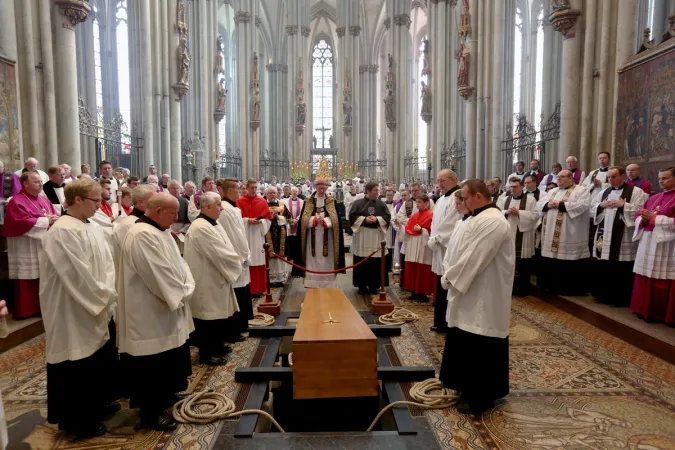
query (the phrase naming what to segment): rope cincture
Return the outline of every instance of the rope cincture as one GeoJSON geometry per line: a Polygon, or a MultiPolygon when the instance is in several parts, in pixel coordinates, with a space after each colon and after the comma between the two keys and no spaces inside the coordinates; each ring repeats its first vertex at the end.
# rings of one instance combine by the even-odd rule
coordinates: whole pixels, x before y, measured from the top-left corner
{"type": "Polygon", "coordinates": [[[386,314],[379,317],[378,322],[383,325],[390,325],[394,326],[403,324],[419,320],[420,316],[404,308],[400,307],[396,307],[391,313],[386,314]]]}
{"type": "Polygon", "coordinates": [[[253,319],[248,321],[248,326],[269,326],[274,325],[276,320],[275,317],[265,313],[260,312],[256,312],[253,319]]]}

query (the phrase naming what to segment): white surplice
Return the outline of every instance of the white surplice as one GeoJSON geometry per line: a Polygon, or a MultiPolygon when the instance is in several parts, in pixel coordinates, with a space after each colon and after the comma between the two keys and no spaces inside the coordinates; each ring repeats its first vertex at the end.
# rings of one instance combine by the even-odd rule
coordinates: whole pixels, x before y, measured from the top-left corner
{"type": "Polygon", "coordinates": [[[121,251],[117,287],[119,297],[117,318],[119,338],[119,351],[134,356],[143,356],[161,353],[182,346],[187,340],[194,327],[188,303],[195,290],[195,284],[191,271],[181,256],[174,240],[169,231],[161,231],[148,223],[137,223],[129,229],[121,251]]]}
{"type": "Polygon", "coordinates": [[[244,220],[244,224],[251,254],[251,260],[250,265],[251,267],[260,266],[265,266],[265,254],[263,246],[266,242],[266,234],[269,230],[272,222],[268,219],[261,219],[258,224],[253,225],[246,220],[244,220]]]}
{"type": "MultiPolygon", "coordinates": [[[[648,198],[642,189],[634,186],[632,194],[630,199],[624,203],[623,212],[617,219],[623,221],[625,226],[622,237],[618,261],[634,261],[637,251],[638,243],[633,241],[633,237],[635,224],[634,217],[637,210],[641,208],[648,198]]],[[[617,218],[617,214],[618,208],[612,208],[604,209],[598,212],[601,203],[604,190],[598,193],[593,199],[591,205],[590,213],[595,225],[599,225],[604,221],[603,225],[604,229],[600,259],[609,261],[614,222],[617,218]]],[[[613,190],[608,195],[607,200],[619,200],[623,192],[623,189],[613,190]]],[[[599,226],[593,239],[594,245],[592,256],[597,258],[597,244],[600,230],[599,226]]]]}
{"type": "Polygon", "coordinates": [[[437,275],[443,275],[443,261],[450,237],[456,225],[461,218],[461,215],[455,207],[454,195],[452,194],[442,196],[438,199],[434,210],[430,236],[427,244],[432,253],[432,272],[437,275]]]}
{"type": "Polygon", "coordinates": [[[110,248],[116,266],[121,252],[122,245],[125,239],[130,226],[134,224],[138,219],[138,217],[132,214],[114,223],[112,235],[112,244],[110,248]]]}
{"type": "Polygon", "coordinates": [[[595,169],[588,174],[581,184],[581,186],[586,188],[590,195],[591,200],[599,193],[603,191],[610,186],[607,181],[608,171],[600,171],[599,169],[595,169]],[[599,180],[602,184],[599,186],[595,186],[591,179],[599,180]]]}
{"type": "MultiPolygon", "coordinates": [[[[388,226],[385,220],[380,216],[375,216],[379,226],[376,228],[362,227],[366,217],[362,216],[356,220],[352,226],[353,235],[351,247],[351,253],[359,257],[368,257],[372,252],[377,251],[372,258],[381,258],[380,248],[380,242],[385,239],[388,226]]],[[[385,256],[389,250],[385,248],[385,256]]]]}
{"type": "Polygon", "coordinates": [[[204,320],[226,319],[239,310],[232,284],[238,279],[242,272],[243,260],[236,252],[225,231],[217,221],[214,225],[201,216],[193,222],[185,237],[184,250],[184,258],[195,280],[195,290],[189,303],[193,317],[204,320]]]}
{"type": "Polygon", "coordinates": [[[429,232],[424,228],[423,228],[420,235],[414,236],[406,233],[405,228],[402,232],[401,237],[401,241],[406,245],[405,262],[409,262],[427,265],[431,266],[433,253],[432,252],[428,245],[429,237],[429,232]]]}
{"type": "Polygon", "coordinates": [[[45,328],[46,346],[46,361],[50,364],[78,360],[91,356],[105,344],[110,337],[108,327],[111,316],[110,307],[117,301],[117,293],[115,289],[115,270],[109,248],[104,238],[101,228],[92,223],[85,223],[73,217],[66,215],[55,222],[43,239],[43,249],[40,255],[40,305],[45,328]]]}
{"type": "MultiPolygon", "coordinates": [[[[335,252],[333,235],[334,231],[333,225],[329,216],[324,213],[324,218],[325,226],[319,225],[318,221],[313,218],[309,219],[307,227],[314,228],[315,232],[315,255],[312,257],[311,244],[311,230],[308,229],[306,235],[306,267],[312,270],[319,271],[330,271],[335,270],[334,259],[335,252]],[[324,233],[328,233],[328,254],[324,258],[323,251],[324,233]]],[[[304,279],[304,286],[307,288],[337,288],[337,274],[315,274],[307,272],[304,279]]],[[[315,199],[317,208],[322,208],[325,204],[325,198],[317,195],[315,199]]]]}
{"type": "Polygon", "coordinates": [[[239,277],[233,284],[233,288],[239,288],[250,284],[250,274],[249,267],[251,259],[251,254],[246,236],[246,230],[242,214],[240,209],[226,201],[221,201],[223,208],[218,219],[218,221],[227,234],[235,251],[242,260],[243,269],[239,277]]]}
{"type": "MultiPolygon", "coordinates": [[[[507,219],[511,227],[511,236],[514,242],[516,241],[516,235],[518,231],[522,232],[522,240],[520,252],[520,258],[523,259],[533,258],[535,251],[535,235],[540,216],[539,210],[537,208],[537,202],[534,197],[523,192],[520,196],[525,198],[526,204],[525,209],[521,211],[520,206],[522,199],[517,199],[511,198],[509,208],[513,207],[519,210],[519,215],[509,214],[507,219]]],[[[507,196],[503,196],[498,199],[496,206],[504,213],[507,196]]]]}
{"type": "Polygon", "coordinates": [[[655,225],[653,231],[646,232],[640,225],[642,218],[638,217],[635,221],[635,234],[633,239],[639,242],[633,271],[637,274],[654,279],[660,279],[675,280],[675,219],[664,215],[657,215],[655,218],[655,225]]]}
{"type": "Polygon", "coordinates": [[[546,228],[542,227],[542,240],[541,244],[543,257],[564,260],[577,260],[589,257],[588,241],[589,237],[589,211],[590,203],[589,190],[580,186],[576,186],[568,199],[564,204],[567,211],[562,213],[562,222],[559,239],[559,247],[557,252],[552,252],[552,246],[557,216],[560,209],[550,209],[544,212],[544,207],[552,200],[556,200],[562,203],[568,189],[555,188],[548,192],[548,196],[541,197],[537,205],[538,209],[543,212],[546,219],[546,228]]]}
{"type": "Polygon", "coordinates": [[[442,286],[448,290],[448,303],[446,318],[449,327],[457,327],[468,332],[490,337],[503,338],[509,336],[511,305],[511,293],[515,269],[515,249],[513,244],[511,227],[499,209],[491,207],[466,220],[456,228],[449,242],[444,261],[444,274],[441,279],[442,286]]]}
{"type": "Polygon", "coordinates": [[[40,217],[29,231],[20,236],[14,237],[7,237],[8,261],[8,265],[9,279],[30,280],[39,278],[39,254],[42,249],[42,245],[41,238],[48,232],[49,226],[49,219],[46,217],[40,217]]]}
{"type": "Polygon", "coordinates": [[[93,217],[88,220],[96,224],[101,227],[104,236],[106,240],[111,248],[113,247],[113,240],[112,238],[114,226],[115,221],[113,220],[115,216],[109,217],[99,208],[96,212],[93,217]]]}

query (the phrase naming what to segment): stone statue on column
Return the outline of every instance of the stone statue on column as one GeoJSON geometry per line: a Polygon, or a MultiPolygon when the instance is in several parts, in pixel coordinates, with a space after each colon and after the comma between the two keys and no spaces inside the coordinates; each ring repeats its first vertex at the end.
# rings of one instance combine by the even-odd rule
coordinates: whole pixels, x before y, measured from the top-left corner
{"type": "Polygon", "coordinates": [[[223,39],[222,35],[218,35],[217,40],[217,53],[216,70],[216,74],[222,75],[225,73],[224,60],[224,48],[223,39]]]}
{"type": "Polygon", "coordinates": [[[302,60],[300,57],[298,65],[299,68],[296,87],[296,96],[297,100],[296,105],[296,123],[295,128],[297,136],[301,136],[305,128],[306,118],[306,104],[304,101],[304,79],[302,67],[302,60]]]}
{"type": "Polygon", "coordinates": [[[429,61],[429,42],[426,38],[423,42],[422,59],[423,67],[421,73],[422,76],[427,76],[431,74],[430,66],[429,61]]]}
{"type": "Polygon", "coordinates": [[[256,89],[260,88],[259,87],[259,76],[258,61],[258,57],[256,52],[254,52],[253,56],[253,60],[251,76],[251,88],[256,89]]]}
{"type": "Polygon", "coordinates": [[[217,111],[225,111],[226,100],[228,91],[225,88],[225,79],[221,78],[217,87],[218,88],[217,97],[217,111]]]}
{"type": "Polygon", "coordinates": [[[256,130],[260,125],[261,119],[261,102],[259,96],[259,91],[256,91],[253,102],[252,114],[251,127],[256,130]]]}
{"type": "Polygon", "coordinates": [[[344,125],[347,126],[351,126],[352,124],[352,107],[349,101],[347,96],[344,97],[343,105],[344,125]]]}
{"type": "Polygon", "coordinates": [[[394,93],[393,89],[388,89],[388,93],[384,100],[385,106],[385,120],[388,128],[393,131],[396,126],[395,113],[394,115],[395,107],[395,102],[394,93]]]}
{"type": "Polygon", "coordinates": [[[470,70],[469,72],[470,56],[468,47],[464,44],[460,44],[460,48],[456,55],[458,62],[458,71],[457,80],[458,92],[465,100],[469,99],[474,90],[474,88],[470,86],[469,78],[470,70]]]}
{"type": "Polygon", "coordinates": [[[297,112],[296,117],[296,125],[302,125],[304,129],[304,127],[306,119],[306,103],[302,102],[304,103],[298,103],[296,108],[297,112]]]}
{"type": "Polygon", "coordinates": [[[421,81],[421,100],[422,104],[421,109],[421,116],[423,120],[427,123],[429,123],[432,117],[432,98],[430,86],[423,81],[421,81]]]}
{"type": "Polygon", "coordinates": [[[177,101],[180,101],[184,95],[189,91],[189,76],[191,60],[191,56],[188,45],[187,35],[181,35],[179,43],[176,52],[176,60],[178,71],[177,82],[172,87],[174,91],[178,96],[177,101]]]}

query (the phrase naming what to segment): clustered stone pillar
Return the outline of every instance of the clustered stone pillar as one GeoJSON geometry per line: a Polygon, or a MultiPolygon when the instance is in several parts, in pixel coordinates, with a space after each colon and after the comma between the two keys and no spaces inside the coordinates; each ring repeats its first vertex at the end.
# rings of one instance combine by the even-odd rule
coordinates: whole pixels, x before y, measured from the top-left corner
{"type": "Polygon", "coordinates": [[[287,7],[287,23],[285,30],[287,36],[287,43],[288,55],[287,64],[281,67],[285,82],[287,120],[279,123],[286,123],[286,128],[283,132],[283,137],[288,150],[290,163],[299,163],[307,161],[307,152],[311,145],[313,133],[311,110],[311,53],[308,43],[310,32],[309,24],[311,8],[308,0],[289,0],[287,7]],[[303,101],[306,106],[304,128],[301,132],[296,130],[297,122],[298,90],[303,89],[303,101]],[[300,72],[302,72],[302,85],[298,87],[300,72]]]}
{"type": "Polygon", "coordinates": [[[360,144],[359,152],[356,156],[357,160],[352,162],[357,165],[360,160],[369,159],[370,154],[375,155],[377,144],[377,100],[377,75],[380,67],[376,64],[362,64],[359,66],[360,90],[360,103],[358,120],[360,124],[360,144]]]}
{"type": "Polygon", "coordinates": [[[468,85],[469,89],[464,91],[463,98],[467,101],[465,112],[466,117],[465,122],[466,148],[466,178],[475,178],[477,174],[476,156],[478,151],[476,145],[476,129],[477,105],[475,95],[475,88],[477,81],[477,48],[476,41],[473,35],[478,26],[478,17],[476,10],[477,0],[468,0],[468,12],[470,15],[470,30],[468,33],[464,32],[464,50],[467,55],[467,60],[469,65],[468,74],[468,85]]]}
{"type": "Polygon", "coordinates": [[[403,0],[387,0],[388,19],[392,25],[389,34],[391,57],[391,67],[386,70],[393,72],[395,85],[394,98],[395,102],[394,115],[395,126],[388,129],[390,135],[387,166],[388,180],[404,180],[404,161],[406,150],[410,150],[412,146],[412,135],[409,131],[412,122],[410,104],[411,78],[410,69],[412,65],[410,54],[411,43],[410,28],[411,22],[409,1],[403,0]]]}
{"type": "Polygon", "coordinates": [[[87,18],[90,11],[89,5],[81,0],[55,0],[56,8],[54,8],[55,19],[53,28],[55,37],[54,53],[56,81],[58,88],[57,94],[58,116],[59,157],[61,162],[68,163],[76,171],[81,164],[77,85],[73,77],[77,72],[75,26],[87,18]]]}
{"type": "Polygon", "coordinates": [[[345,161],[356,162],[361,159],[360,150],[360,120],[362,116],[361,98],[357,95],[360,86],[359,67],[361,63],[360,27],[360,0],[345,0],[338,3],[338,25],[337,32],[339,40],[338,45],[341,65],[336,65],[336,74],[339,81],[339,90],[336,95],[335,122],[336,129],[332,134],[337,137],[337,144],[339,148],[339,158],[345,161]],[[347,125],[344,108],[347,104],[351,109],[351,124],[347,125]]]}
{"type": "Polygon", "coordinates": [[[260,148],[259,125],[253,121],[256,106],[255,102],[260,100],[260,64],[257,53],[258,46],[258,33],[254,21],[259,9],[259,0],[240,0],[235,15],[237,59],[236,58],[237,67],[238,111],[239,115],[238,130],[240,137],[242,164],[242,178],[259,177],[260,148]]]}
{"type": "MultiPolygon", "coordinates": [[[[619,68],[626,64],[634,53],[634,43],[636,26],[635,22],[636,18],[636,12],[637,0],[622,0],[618,6],[617,30],[621,32],[617,32],[615,62],[616,67],[619,68]]],[[[619,84],[619,73],[613,72],[614,76],[613,117],[612,125],[613,132],[612,134],[613,138],[612,147],[614,157],[614,153],[617,149],[616,138],[617,111],[619,84]]]]}
{"type": "Polygon", "coordinates": [[[441,153],[443,145],[450,139],[446,125],[447,121],[446,114],[449,112],[445,102],[456,93],[449,93],[450,78],[454,75],[446,71],[446,58],[452,58],[451,47],[446,46],[446,29],[451,26],[452,22],[448,22],[447,10],[452,8],[446,0],[431,0],[428,9],[429,32],[428,36],[430,49],[427,55],[430,67],[429,79],[432,96],[432,119],[429,125],[430,133],[429,145],[432,151],[432,164],[438,174],[441,164],[441,153]]]}
{"type": "MultiPolygon", "coordinates": [[[[181,119],[181,97],[175,91],[170,93],[169,105],[170,137],[170,173],[173,179],[182,181],[182,165],[181,142],[182,138],[181,119]]],[[[168,65],[168,84],[172,85],[177,82],[178,76],[178,60],[177,53],[180,43],[181,30],[176,13],[176,8],[172,5],[166,8],[168,27],[167,33],[168,49],[167,59],[168,65]]]]}

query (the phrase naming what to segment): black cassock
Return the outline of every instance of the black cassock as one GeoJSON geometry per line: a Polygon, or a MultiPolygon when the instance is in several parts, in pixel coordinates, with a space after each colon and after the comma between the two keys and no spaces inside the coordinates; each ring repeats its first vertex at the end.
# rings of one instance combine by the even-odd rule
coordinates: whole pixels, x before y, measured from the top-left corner
{"type": "MultiPolygon", "coordinates": [[[[381,287],[381,259],[379,250],[374,256],[353,270],[353,285],[363,290],[368,289],[372,293],[381,287]]],[[[390,226],[391,220],[391,215],[386,204],[379,199],[371,200],[367,198],[363,198],[355,201],[350,208],[349,221],[351,228],[360,217],[377,216],[382,217],[388,226],[390,226]]],[[[389,285],[389,274],[391,270],[391,264],[385,264],[385,277],[384,279],[385,287],[389,285]]],[[[366,223],[364,219],[361,227],[376,229],[380,227],[379,222],[371,223],[366,223]]],[[[366,257],[353,255],[353,260],[354,264],[361,262],[366,257]]],[[[379,249],[379,242],[375,244],[379,249]]]]}

